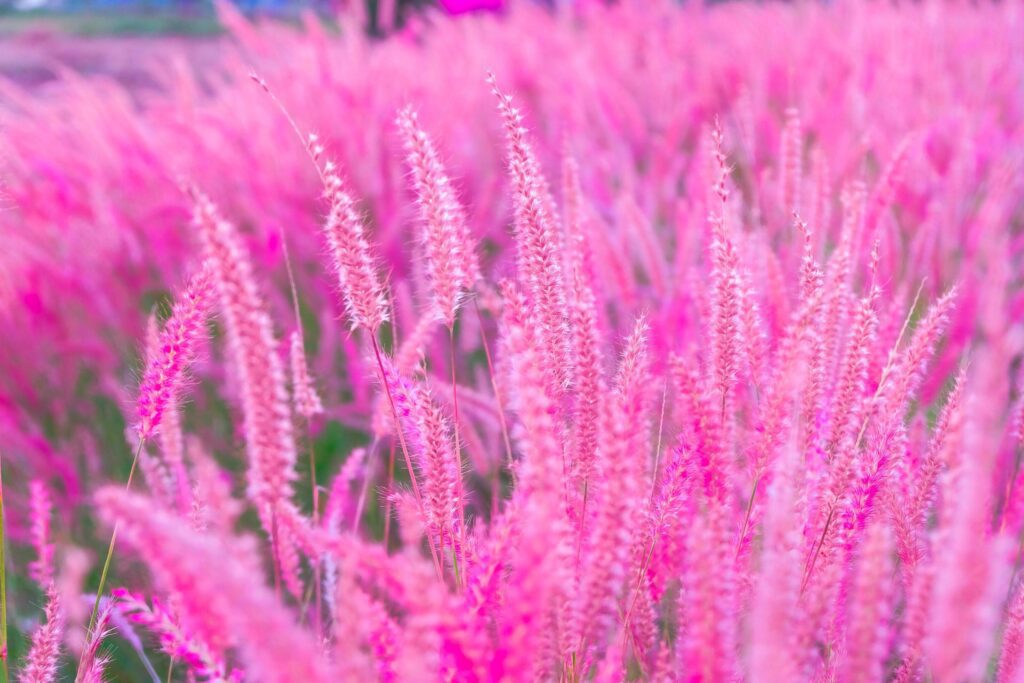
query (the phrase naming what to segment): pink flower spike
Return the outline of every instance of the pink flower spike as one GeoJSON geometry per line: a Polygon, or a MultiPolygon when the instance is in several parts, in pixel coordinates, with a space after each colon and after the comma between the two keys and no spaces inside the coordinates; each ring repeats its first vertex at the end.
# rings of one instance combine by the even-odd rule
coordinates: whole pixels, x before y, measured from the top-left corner
{"type": "Polygon", "coordinates": [[[890,375],[891,379],[884,388],[883,397],[884,412],[888,419],[901,418],[904,407],[918,388],[937,345],[949,324],[951,315],[958,301],[958,289],[953,287],[938,299],[918,325],[908,345],[899,355],[890,375]]]}
{"type": "Polygon", "coordinates": [[[572,555],[568,536],[569,528],[564,502],[564,463],[560,434],[554,420],[554,405],[549,393],[540,350],[535,337],[536,323],[530,315],[525,298],[508,283],[503,283],[505,343],[509,356],[509,387],[515,387],[513,407],[518,413],[520,423],[512,434],[522,455],[517,471],[517,493],[510,504],[516,509],[515,522],[520,534],[520,542],[510,562],[505,597],[507,608],[501,615],[494,675],[534,680],[558,659],[552,651],[545,657],[536,655],[544,645],[558,640],[552,630],[555,624],[545,615],[562,613],[571,579],[568,570],[572,555]]]}
{"type": "Polygon", "coordinates": [[[138,432],[141,439],[148,439],[156,432],[166,410],[178,398],[189,365],[195,357],[197,344],[206,336],[206,321],[211,302],[211,274],[208,266],[204,264],[203,268],[194,276],[175,304],[163,330],[159,335],[156,352],[148,357],[139,390],[138,407],[138,432]]]}
{"type": "Polygon", "coordinates": [[[104,673],[109,660],[108,656],[100,655],[100,645],[110,632],[109,625],[113,607],[113,603],[108,603],[101,609],[84,652],[82,655],[75,683],[104,683],[104,673]]]}
{"type": "Polygon", "coordinates": [[[962,680],[982,680],[995,645],[995,634],[1001,615],[1009,578],[1013,539],[991,533],[991,469],[987,454],[976,446],[983,441],[972,419],[978,412],[973,396],[969,393],[964,397],[963,424],[950,435],[957,441],[949,446],[974,457],[962,457],[946,480],[942,496],[948,507],[940,519],[937,539],[941,552],[936,555],[934,593],[925,647],[933,680],[937,683],[956,683],[962,680]]]}
{"type": "Polygon", "coordinates": [[[713,319],[711,328],[712,366],[716,388],[720,392],[723,417],[726,412],[737,380],[740,342],[740,305],[743,293],[739,267],[739,257],[727,225],[728,201],[728,173],[727,160],[723,147],[723,136],[720,128],[716,128],[712,134],[717,176],[714,186],[714,192],[720,204],[710,213],[712,239],[711,246],[712,313],[713,319]]]}
{"type": "Polygon", "coordinates": [[[752,608],[751,679],[753,683],[799,680],[804,666],[799,648],[801,631],[807,628],[802,624],[799,593],[800,581],[801,522],[805,512],[801,503],[803,492],[798,450],[791,443],[776,461],[778,470],[767,492],[767,509],[765,523],[765,542],[761,561],[762,565],[755,590],[752,608]]]}
{"type": "Polygon", "coordinates": [[[1002,643],[1002,647],[997,672],[996,683],[1016,683],[1024,673],[1024,588],[1024,583],[1018,582],[1008,606],[1002,643]]]}
{"type": "Polygon", "coordinates": [[[47,591],[47,601],[45,613],[46,622],[37,629],[33,635],[25,667],[21,672],[20,679],[23,683],[54,683],[57,679],[61,642],[64,626],[64,618],[57,592],[51,584],[47,591]]]}
{"type": "Polygon", "coordinates": [[[271,322],[256,283],[251,262],[234,227],[220,218],[212,204],[205,197],[197,196],[195,215],[218,294],[227,332],[231,361],[238,378],[248,459],[248,494],[255,506],[264,529],[271,539],[276,560],[290,589],[301,594],[298,577],[298,560],[284,535],[278,537],[278,521],[298,514],[291,499],[297,456],[284,374],[271,322]]]}
{"type": "Polygon", "coordinates": [[[292,387],[294,404],[297,412],[308,420],[316,415],[322,414],[324,410],[321,400],[312,382],[309,372],[303,347],[302,337],[297,330],[290,335],[290,356],[292,375],[292,387]]]}
{"type": "Polygon", "coordinates": [[[458,522],[462,505],[461,494],[461,475],[458,458],[455,452],[451,422],[432,399],[428,387],[414,384],[397,375],[392,367],[385,367],[396,411],[408,437],[408,443],[419,471],[418,478],[422,500],[423,514],[430,534],[439,540],[442,546],[449,545],[456,550],[459,537],[458,522]]]}
{"type": "Polygon", "coordinates": [[[581,268],[575,267],[573,274],[573,282],[570,315],[573,348],[575,352],[573,381],[576,389],[574,410],[572,468],[578,489],[585,487],[591,476],[596,455],[600,402],[604,389],[600,332],[597,326],[597,315],[593,292],[584,280],[581,268]]]}
{"type": "Polygon", "coordinates": [[[803,174],[803,146],[801,121],[799,111],[794,108],[787,108],[785,112],[785,120],[781,136],[779,164],[779,206],[787,217],[800,209],[800,205],[803,174]]]}
{"type": "Polygon", "coordinates": [[[377,264],[366,236],[363,221],[357,209],[354,197],[347,191],[341,178],[333,164],[326,164],[324,178],[326,195],[331,207],[323,229],[330,251],[342,298],[353,328],[363,327],[374,334],[389,317],[386,285],[381,282],[377,264]]]}
{"type": "Polygon", "coordinates": [[[650,429],[648,410],[650,383],[647,341],[649,327],[645,317],[641,315],[627,341],[612,394],[603,401],[597,447],[597,473],[595,489],[599,499],[585,555],[581,560],[580,623],[584,625],[583,639],[590,645],[603,643],[612,624],[610,620],[625,586],[631,592],[638,580],[626,574],[627,562],[642,505],[650,429]]]}
{"type": "Polygon", "coordinates": [[[401,134],[420,208],[421,240],[425,248],[426,266],[434,308],[446,326],[453,327],[458,309],[466,292],[473,288],[480,276],[474,242],[464,213],[432,140],[419,126],[417,114],[410,106],[400,112],[397,122],[401,134]]]}
{"type": "Polygon", "coordinates": [[[876,287],[872,287],[867,296],[861,300],[854,315],[851,332],[840,367],[839,382],[832,400],[831,425],[826,447],[829,452],[834,452],[848,439],[855,438],[851,432],[858,423],[863,412],[864,396],[867,381],[869,359],[875,340],[877,325],[877,315],[874,308],[880,292],[876,287]]]}
{"type": "Polygon", "coordinates": [[[154,598],[152,606],[141,596],[122,589],[115,589],[111,593],[116,600],[118,610],[134,623],[144,627],[158,637],[163,652],[181,661],[191,669],[192,673],[209,681],[227,681],[227,674],[225,664],[208,646],[185,631],[164,605],[154,598]]]}
{"type": "MultiPolygon", "coordinates": [[[[157,460],[144,452],[140,453],[140,466],[151,489],[155,491],[159,488],[161,497],[168,501],[174,501],[181,511],[187,511],[191,505],[188,474],[184,466],[184,447],[178,396],[171,396],[167,403],[157,434],[161,459],[157,460]]],[[[155,314],[151,314],[148,323],[147,330],[146,361],[157,358],[160,352],[160,332],[155,314]]]]}
{"type": "Polygon", "coordinates": [[[189,625],[205,643],[222,642],[239,648],[240,657],[249,671],[258,671],[261,680],[267,683],[289,683],[293,681],[324,683],[336,680],[312,636],[298,627],[290,613],[253,574],[258,571],[249,550],[234,542],[229,544],[217,536],[195,532],[178,517],[156,508],[144,497],[113,488],[104,488],[95,495],[103,519],[112,524],[119,519],[120,537],[147,565],[159,585],[178,596],[178,608],[189,625]]]}
{"type": "Polygon", "coordinates": [[[874,523],[866,530],[866,538],[862,546],[855,579],[846,638],[845,656],[838,681],[845,683],[861,682],[868,683],[884,680],[885,662],[891,640],[889,618],[893,596],[892,537],[888,528],[881,523],[874,523]]]}
{"type": "Polygon", "coordinates": [[[42,481],[34,480],[30,483],[29,494],[29,500],[31,525],[30,529],[32,542],[37,558],[29,564],[29,575],[37,584],[45,589],[54,581],[54,548],[51,536],[52,502],[46,486],[42,481]]]}
{"type": "Polygon", "coordinates": [[[336,533],[340,532],[347,515],[351,514],[354,507],[350,490],[353,483],[365,475],[367,453],[365,448],[356,448],[349,455],[341,469],[332,482],[321,524],[324,529],[336,533]]]}
{"type": "Polygon", "coordinates": [[[515,211],[514,227],[516,242],[518,278],[529,297],[528,303],[535,312],[538,338],[545,355],[546,373],[556,398],[570,383],[569,339],[567,319],[568,311],[561,253],[561,239],[556,230],[554,204],[547,182],[541,172],[539,163],[528,140],[520,112],[512,105],[512,98],[498,89],[493,74],[488,80],[497,99],[506,134],[508,170],[512,180],[515,211]]]}

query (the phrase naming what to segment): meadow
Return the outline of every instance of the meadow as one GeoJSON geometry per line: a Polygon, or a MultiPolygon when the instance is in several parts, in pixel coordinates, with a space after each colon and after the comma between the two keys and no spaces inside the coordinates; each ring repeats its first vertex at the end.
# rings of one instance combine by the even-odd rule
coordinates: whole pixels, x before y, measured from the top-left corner
{"type": "Polygon", "coordinates": [[[456,16],[422,7],[384,35],[369,35],[358,11],[285,22],[251,18],[218,3],[220,33],[188,38],[0,38],[0,570],[2,683],[443,681],[934,682],[1024,683],[1024,173],[1024,7],[1018,3],[678,3],[673,0],[577,1],[546,8],[528,1],[456,16]]]}

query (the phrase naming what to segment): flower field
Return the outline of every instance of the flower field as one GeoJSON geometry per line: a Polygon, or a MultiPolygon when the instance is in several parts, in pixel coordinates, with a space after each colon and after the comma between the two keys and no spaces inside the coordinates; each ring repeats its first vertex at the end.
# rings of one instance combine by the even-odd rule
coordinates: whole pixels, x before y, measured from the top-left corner
{"type": "Polygon", "coordinates": [[[367,37],[358,13],[288,22],[250,20],[224,2],[217,9],[226,33],[192,50],[187,39],[106,45],[122,74],[51,60],[44,78],[0,80],[0,467],[2,471],[2,681],[330,682],[340,681],[1024,682],[1024,7],[1018,3],[678,3],[673,0],[588,0],[453,14],[421,7],[386,37],[367,37]]]}

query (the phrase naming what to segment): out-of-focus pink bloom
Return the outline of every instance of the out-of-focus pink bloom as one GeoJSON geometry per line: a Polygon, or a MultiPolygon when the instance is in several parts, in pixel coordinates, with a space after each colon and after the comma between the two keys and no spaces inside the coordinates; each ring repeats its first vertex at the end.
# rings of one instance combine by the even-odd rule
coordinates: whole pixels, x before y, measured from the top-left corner
{"type": "Polygon", "coordinates": [[[112,594],[116,601],[117,609],[134,623],[144,627],[158,637],[161,647],[165,653],[181,661],[196,675],[211,681],[227,681],[228,675],[224,662],[204,643],[199,641],[183,630],[178,621],[165,606],[154,598],[152,606],[141,596],[124,589],[115,589],[112,594]]]}
{"type": "Polygon", "coordinates": [[[277,563],[290,590],[299,595],[301,591],[293,539],[283,532],[286,520],[298,514],[291,500],[291,488],[295,475],[296,451],[284,375],[271,321],[265,310],[256,282],[251,262],[234,227],[222,219],[208,199],[199,196],[196,201],[195,221],[202,237],[227,330],[233,366],[237,375],[241,398],[244,431],[249,459],[248,492],[257,509],[263,528],[271,538],[277,563]]]}
{"type": "Polygon", "coordinates": [[[32,543],[36,556],[29,566],[29,573],[33,581],[45,589],[51,585],[54,579],[54,548],[51,530],[51,524],[53,511],[51,498],[46,486],[43,482],[36,480],[30,483],[31,531],[32,543]]]}
{"type": "Polygon", "coordinates": [[[264,681],[281,683],[298,680],[323,683],[334,679],[315,642],[295,624],[291,614],[278,604],[269,590],[253,578],[254,566],[234,548],[225,545],[218,537],[193,531],[178,517],[153,509],[144,498],[115,489],[103,489],[97,495],[97,503],[107,522],[120,521],[120,539],[146,562],[160,584],[178,597],[178,609],[189,626],[207,643],[227,643],[240,648],[248,667],[259,672],[264,681]]]}
{"type": "Polygon", "coordinates": [[[459,14],[481,10],[494,10],[501,9],[505,4],[505,0],[439,0],[439,4],[447,11],[452,14],[459,14]]]}
{"type": "Polygon", "coordinates": [[[296,330],[290,337],[290,362],[291,366],[293,398],[297,412],[308,420],[312,417],[324,413],[324,408],[310,376],[302,341],[302,337],[296,330]]]}

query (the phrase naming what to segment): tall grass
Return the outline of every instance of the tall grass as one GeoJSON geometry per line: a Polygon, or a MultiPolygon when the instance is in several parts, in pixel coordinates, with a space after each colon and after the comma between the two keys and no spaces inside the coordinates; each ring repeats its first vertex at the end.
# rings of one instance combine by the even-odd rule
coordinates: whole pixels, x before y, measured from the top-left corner
{"type": "Polygon", "coordinates": [[[658,2],[576,3],[552,13],[529,4],[455,19],[425,13],[386,41],[371,42],[342,14],[337,36],[310,19],[302,29],[251,24],[222,6],[231,37],[201,71],[182,54],[146,68],[157,88],[140,90],[69,72],[44,92],[2,86],[5,252],[0,255],[0,429],[13,571],[32,568],[10,597],[11,625],[30,642],[12,655],[17,680],[172,680],[231,681],[1011,681],[1021,680],[1024,399],[1021,394],[1024,104],[1019,6],[726,5],[709,8],[658,2]]]}

